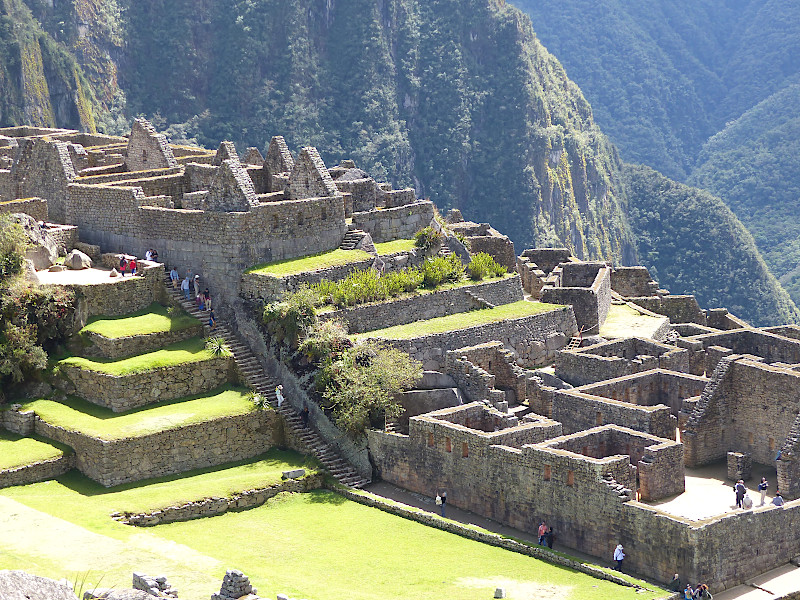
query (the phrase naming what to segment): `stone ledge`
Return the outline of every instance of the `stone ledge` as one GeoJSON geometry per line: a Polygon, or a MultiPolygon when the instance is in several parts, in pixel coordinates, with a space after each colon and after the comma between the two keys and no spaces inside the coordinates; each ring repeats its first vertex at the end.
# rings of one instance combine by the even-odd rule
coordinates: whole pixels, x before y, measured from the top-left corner
{"type": "MultiPolygon", "coordinates": [[[[606,580],[623,586],[637,589],[647,589],[599,568],[538,547],[529,545],[488,531],[480,531],[429,512],[399,503],[391,502],[367,492],[357,492],[336,484],[326,484],[327,488],[353,501],[438,529],[477,541],[536,558],[550,563],[569,568],[589,575],[598,579],[606,580]]],[[[680,595],[676,594],[669,599],[679,599],[680,595]]]]}
{"type": "Polygon", "coordinates": [[[0,470],[0,488],[30,484],[55,478],[71,470],[75,465],[75,454],[68,454],[26,465],[4,470],[0,470]]]}
{"type": "Polygon", "coordinates": [[[230,510],[241,510],[261,506],[269,499],[283,492],[306,492],[323,487],[324,474],[316,473],[297,480],[284,481],[267,487],[251,489],[235,494],[230,497],[213,497],[200,500],[187,502],[177,506],[172,506],[158,510],[139,513],[117,513],[111,516],[116,520],[128,525],[144,527],[180,521],[184,521],[220,515],[230,510]]]}

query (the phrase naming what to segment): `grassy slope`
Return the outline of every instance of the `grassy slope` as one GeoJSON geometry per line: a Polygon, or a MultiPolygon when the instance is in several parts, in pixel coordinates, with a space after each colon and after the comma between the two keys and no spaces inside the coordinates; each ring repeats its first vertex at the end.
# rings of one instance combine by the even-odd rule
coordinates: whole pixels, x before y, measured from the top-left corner
{"type": "MultiPolygon", "coordinates": [[[[29,570],[52,576],[64,576],[76,554],[94,552],[100,554],[89,577],[107,574],[102,586],[129,581],[131,564],[143,564],[149,553],[162,549],[170,580],[187,600],[203,598],[216,591],[226,568],[240,568],[266,598],[279,592],[320,600],[443,597],[467,600],[491,597],[497,585],[521,592],[510,597],[545,597],[596,600],[651,598],[657,594],[643,594],[526,557],[436,530],[348,501],[327,491],[281,496],[259,508],[218,517],[137,530],[112,522],[107,515],[139,501],[136,497],[153,493],[144,485],[122,493],[104,490],[75,475],[61,480],[1,491],[0,495],[64,519],[98,535],[93,545],[48,544],[48,527],[29,533],[42,543],[32,546],[11,539],[0,556],[0,569],[30,559],[29,570]],[[112,545],[122,539],[121,556],[102,551],[104,544],[112,545]]],[[[170,489],[184,484],[178,479],[170,489]]]]}
{"type": "Polygon", "coordinates": [[[91,318],[86,326],[82,329],[81,333],[93,332],[108,338],[116,338],[162,332],[183,330],[201,324],[198,320],[182,310],[178,310],[175,315],[168,314],[167,308],[158,303],[154,303],[147,308],[130,315],[114,317],[97,316],[91,318]]]}
{"type": "Polygon", "coordinates": [[[519,318],[553,310],[558,310],[562,306],[522,300],[490,309],[485,309],[455,314],[393,327],[367,332],[353,337],[378,337],[388,339],[407,339],[423,335],[446,332],[503,320],[519,318]]]}
{"type": "Polygon", "coordinates": [[[255,409],[246,389],[226,386],[211,392],[134,410],[126,413],[114,413],[110,410],[73,397],[69,398],[62,403],[51,400],[36,400],[25,405],[25,409],[32,409],[45,422],[106,440],[137,436],[172,429],[221,417],[244,414],[255,409]]]}
{"type": "Polygon", "coordinates": [[[97,358],[92,359],[88,358],[72,356],[60,360],[58,364],[70,365],[85,369],[119,376],[147,371],[162,367],[166,367],[214,359],[213,353],[205,349],[205,341],[199,338],[191,338],[156,351],[120,360],[97,358]]]}
{"type": "Polygon", "coordinates": [[[20,436],[4,430],[0,430],[0,470],[13,468],[61,456],[65,454],[63,450],[47,442],[34,438],[20,436]]]}
{"type": "Polygon", "coordinates": [[[281,277],[298,274],[306,271],[310,271],[349,264],[371,259],[373,255],[361,250],[346,250],[337,249],[330,251],[304,257],[288,259],[257,265],[247,270],[246,272],[281,277]]]}
{"type": "Polygon", "coordinates": [[[399,239],[397,240],[376,244],[375,243],[375,248],[379,255],[386,255],[399,252],[407,251],[415,248],[416,247],[414,239],[399,239]]]}

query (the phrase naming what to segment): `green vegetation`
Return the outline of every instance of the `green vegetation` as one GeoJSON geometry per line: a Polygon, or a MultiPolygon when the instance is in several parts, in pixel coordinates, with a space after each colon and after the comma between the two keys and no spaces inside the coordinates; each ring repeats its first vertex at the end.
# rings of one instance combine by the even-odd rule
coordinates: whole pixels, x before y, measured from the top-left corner
{"type": "Polygon", "coordinates": [[[108,338],[117,338],[138,335],[181,330],[199,325],[199,321],[181,309],[170,312],[167,307],[157,303],[153,303],[147,308],[130,315],[113,317],[99,316],[90,318],[88,324],[82,329],[81,333],[93,332],[108,338]]]}
{"type": "Polygon", "coordinates": [[[379,255],[387,255],[402,252],[406,252],[415,248],[416,246],[414,239],[400,239],[391,241],[375,244],[375,249],[379,255]]]}
{"type": "Polygon", "coordinates": [[[467,265],[467,270],[471,279],[477,281],[484,279],[486,277],[499,277],[506,274],[507,268],[498,264],[491,255],[483,252],[479,252],[471,257],[471,262],[467,265]]]}
{"type": "Polygon", "coordinates": [[[208,351],[215,356],[220,357],[231,357],[233,354],[223,337],[212,337],[207,339],[206,338],[205,346],[208,351]]]}
{"type": "Polygon", "coordinates": [[[42,441],[37,438],[23,437],[7,431],[0,430],[0,470],[23,466],[50,459],[60,457],[65,453],[63,449],[49,442],[42,441]]]}
{"type": "Polygon", "coordinates": [[[310,271],[346,265],[372,259],[373,255],[361,250],[346,250],[336,249],[334,250],[303,257],[283,260],[254,266],[245,272],[250,273],[261,274],[279,277],[284,277],[310,271]]]}
{"type": "MultiPolygon", "coordinates": [[[[168,485],[141,484],[106,490],[74,473],[53,481],[0,491],[0,508],[13,507],[22,528],[34,517],[42,526],[6,537],[0,568],[16,567],[54,578],[64,577],[77,564],[92,564],[92,584],[103,574],[102,586],[121,588],[130,585],[130,564],[146,572],[168,572],[170,581],[188,598],[203,598],[218,590],[226,568],[233,564],[247,574],[262,594],[284,592],[294,596],[324,600],[444,597],[475,600],[491,597],[496,587],[506,587],[511,598],[537,597],[544,590],[566,600],[609,600],[663,597],[664,591],[642,593],[538,560],[473,541],[346,500],[328,491],[278,496],[261,507],[211,518],[140,529],[124,526],[108,518],[109,513],[146,505],[141,499],[150,495],[158,506],[190,498],[195,491],[181,490],[182,486],[193,486],[192,478],[173,477],[168,485]],[[264,560],[264,548],[282,548],[280,561],[264,560]],[[259,532],[259,544],[243,543],[255,531],[259,532]],[[364,551],[353,552],[353,540],[357,540],[364,551]]],[[[225,469],[213,469],[197,492],[220,493],[215,479],[228,479],[225,469]]]]}
{"type": "Polygon", "coordinates": [[[395,339],[407,339],[425,335],[453,331],[459,329],[496,322],[508,319],[515,319],[563,308],[558,305],[527,301],[523,300],[489,309],[484,309],[445,316],[358,334],[350,337],[355,339],[372,338],[395,339]]]}
{"type": "Polygon", "coordinates": [[[690,179],[692,184],[704,188],[721,197],[752,234],[765,261],[796,304],[800,301],[800,218],[796,208],[797,200],[800,196],[800,120],[796,108],[800,102],[800,85],[791,85],[765,100],[728,125],[704,145],[698,164],[690,179]]]}
{"type": "Polygon", "coordinates": [[[323,397],[322,407],[332,412],[336,426],[352,438],[358,440],[366,436],[367,429],[376,425],[382,427],[385,419],[399,416],[403,410],[402,405],[394,399],[395,395],[404,389],[409,389],[419,378],[423,365],[403,351],[373,342],[366,342],[337,352],[331,351],[323,359],[323,365],[317,375],[316,384],[323,397]]]}
{"type": "Polygon", "coordinates": [[[428,226],[416,232],[414,239],[415,246],[426,252],[430,251],[441,244],[444,238],[442,234],[431,226],[428,226]]]}
{"type": "Polygon", "coordinates": [[[702,308],[725,307],[738,316],[757,326],[800,322],[800,312],[769,271],[747,230],[721,200],[706,192],[673,182],[649,168],[629,166],[625,171],[629,192],[630,219],[638,235],[638,251],[642,262],[661,285],[676,294],[695,294],[702,308]],[[707,240],[717,240],[716,244],[709,244],[707,240]]]}
{"type": "Polygon", "coordinates": [[[165,347],[156,351],[119,360],[100,358],[87,358],[75,356],[69,356],[58,361],[59,365],[67,365],[117,376],[126,375],[148,371],[163,367],[168,367],[214,359],[214,353],[207,349],[204,339],[192,338],[165,347]]]}
{"type": "Polygon", "coordinates": [[[296,346],[306,329],[316,322],[316,312],[315,307],[318,302],[318,295],[307,287],[302,287],[299,291],[288,296],[285,300],[265,306],[262,315],[262,321],[271,337],[278,343],[284,343],[292,347],[296,346]]]}
{"type": "Polygon", "coordinates": [[[253,403],[249,400],[247,389],[230,386],[224,386],[213,391],[168,402],[144,407],[123,413],[114,413],[109,409],[95,405],[79,398],[71,397],[62,402],[45,399],[35,400],[24,405],[26,409],[33,410],[45,422],[106,440],[148,435],[155,432],[169,430],[222,417],[245,414],[254,410],[253,403]]]}

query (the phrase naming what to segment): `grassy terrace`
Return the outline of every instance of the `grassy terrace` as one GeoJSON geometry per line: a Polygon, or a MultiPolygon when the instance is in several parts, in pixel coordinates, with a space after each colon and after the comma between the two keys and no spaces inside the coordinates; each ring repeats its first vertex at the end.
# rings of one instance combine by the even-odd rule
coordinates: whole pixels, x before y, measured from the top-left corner
{"type": "Polygon", "coordinates": [[[110,519],[108,513],[194,498],[192,494],[213,495],[236,479],[225,468],[207,472],[201,486],[199,476],[172,478],[168,485],[153,482],[106,490],[73,473],[53,481],[0,491],[0,512],[16,516],[3,522],[4,542],[0,568],[22,568],[33,573],[56,578],[87,574],[88,583],[115,588],[129,587],[131,565],[144,572],[166,573],[185,599],[207,598],[218,589],[226,568],[236,567],[246,573],[264,598],[281,593],[320,600],[382,600],[388,598],[449,598],[468,600],[491,598],[496,587],[505,586],[511,599],[546,598],[553,600],[633,600],[667,596],[663,591],[641,593],[518,554],[473,541],[346,500],[328,491],[277,496],[262,507],[216,517],[141,529],[124,526],[110,519]],[[252,543],[254,532],[258,532],[258,543],[252,543]],[[280,547],[279,558],[272,550],[280,547]]]}
{"type": "Polygon", "coordinates": [[[665,317],[655,317],[641,313],[626,304],[612,304],[609,309],[607,319],[600,329],[600,336],[612,338],[618,338],[638,336],[643,337],[652,337],[657,328],[663,323],[665,317]]]}
{"type": "Polygon", "coordinates": [[[35,438],[25,437],[0,429],[0,470],[4,470],[22,466],[62,456],[64,452],[61,448],[35,438]]]}
{"type": "Polygon", "coordinates": [[[72,356],[61,359],[57,364],[75,366],[80,368],[119,376],[143,372],[162,367],[167,367],[213,359],[214,355],[206,349],[204,340],[199,338],[191,338],[156,351],[119,360],[99,358],[88,358],[72,356]]]}
{"type": "Polygon", "coordinates": [[[110,317],[100,316],[91,318],[86,326],[82,329],[81,333],[93,332],[108,338],[116,338],[172,331],[178,331],[199,325],[199,321],[181,309],[176,310],[174,315],[168,314],[167,307],[154,303],[147,308],[127,316],[110,317]]]}
{"type": "Polygon", "coordinates": [[[299,258],[287,259],[275,262],[257,265],[244,272],[248,273],[262,274],[277,277],[284,277],[321,269],[350,264],[372,259],[373,255],[361,250],[346,250],[337,249],[299,258]]]}
{"type": "Polygon", "coordinates": [[[415,239],[400,239],[382,243],[375,244],[375,248],[379,255],[386,255],[401,252],[408,251],[415,248],[415,239]]]}
{"type": "Polygon", "coordinates": [[[407,339],[427,335],[448,332],[484,324],[524,317],[560,309],[561,305],[532,302],[523,300],[489,309],[477,310],[440,317],[358,334],[350,337],[361,338],[407,339]]]}
{"type": "Polygon", "coordinates": [[[124,413],[114,413],[109,409],[95,405],[75,397],[70,397],[64,402],[42,399],[27,403],[24,408],[33,410],[44,422],[105,440],[112,440],[145,435],[207,421],[217,418],[245,414],[256,409],[248,397],[249,390],[226,385],[211,392],[137,409],[124,413]]]}

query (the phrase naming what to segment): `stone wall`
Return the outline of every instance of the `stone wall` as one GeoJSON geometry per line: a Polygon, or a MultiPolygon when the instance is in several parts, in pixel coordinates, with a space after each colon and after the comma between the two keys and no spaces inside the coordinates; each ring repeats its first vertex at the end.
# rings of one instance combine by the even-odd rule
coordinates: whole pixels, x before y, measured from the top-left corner
{"type": "Polygon", "coordinates": [[[664,295],[662,296],[636,297],[629,298],[629,301],[650,311],[667,316],[674,323],[694,323],[700,325],[705,326],[707,322],[706,312],[701,309],[696,299],[693,295],[664,295]]]}
{"type": "Polygon", "coordinates": [[[74,454],[70,454],[27,465],[16,467],[10,469],[0,470],[0,488],[24,485],[53,479],[62,475],[74,467],[74,454]]]}
{"type": "Polygon", "coordinates": [[[61,365],[61,371],[74,385],[78,395],[90,402],[110,409],[115,412],[123,412],[158,402],[162,402],[202,393],[234,380],[232,358],[215,357],[207,360],[168,367],[162,367],[139,373],[117,376],[68,365],[61,365]]]}
{"type": "Polygon", "coordinates": [[[606,318],[611,304],[610,269],[602,263],[564,263],[561,270],[560,287],[544,287],[541,291],[541,298],[543,302],[572,305],[575,312],[577,323],[580,330],[588,334],[596,334],[606,318]]]}
{"type": "Polygon", "coordinates": [[[79,240],[79,235],[78,228],[74,226],[64,225],[58,225],[48,224],[46,227],[47,232],[52,238],[59,250],[59,254],[66,255],[71,249],[75,248],[79,240]]]}
{"type": "Polygon", "coordinates": [[[103,251],[124,252],[141,256],[151,247],[159,251],[160,259],[184,272],[188,269],[200,274],[216,299],[216,309],[225,311],[238,295],[241,271],[255,264],[308,255],[336,248],[340,245],[347,227],[344,221],[344,210],[342,197],[333,197],[275,202],[254,206],[247,212],[214,212],[142,206],[146,201],[140,188],[88,186],[74,184],[69,187],[68,220],[79,226],[83,241],[100,245],[103,251]]]}
{"type": "Polygon", "coordinates": [[[203,324],[199,323],[195,326],[175,331],[170,331],[114,338],[108,338],[94,332],[89,332],[85,335],[94,346],[83,353],[84,355],[99,356],[111,359],[119,359],[158,350],[168,345],[194,337],[203,336],[203,324]]]}
{"type": "Polygon", "coordinates": [[[27,214],[39,221],[48,221],[48,209],[46,200],[39,198],[29,198],[23,199],[0,202],[0,214],[21,213],[27,214]]]}
{"type": "Polygon", "coordinates": [[[255,410],[247,414],[220,418],[172,430],[162,431],[139,437],[114,440],[103,440],[49,424],[37,419],[35,429],[36,433],[72,447],[75,451],[76,466],[83,474],[106,487],[208,467],[258,456],[274,446],[281,445],[280,433],[281,427],[279,416],[272,410],[255,410]]]}
{"type": "Polygon", "coordinates": [[[299,479],[288,480],[266,487],[247,490],[227,497],[212,497],[168,507],[159,510],[134,514],[126,513],[119,513],[114,516],[115,519],[132,526],[152,526],[174,522],[185,521],[221,515],[230,510],[242,510],[263,505],[267,500],[283,492],[304,493],[323,487],[324,478],[323,474],[312,474],[299,479]]]}
{"type": "Polygon", "coordinates": [[[612,290],[625,297],[654,296],[658,289],[658,284],[651,277],[646,267],[640,266],[634,266],[632,267],[616,267],[612,270],[611,277],[611,284],[612,290]]]}
{"type": "Polygon", "coordinates": [[[353,212],[353,227],[360,229],[370,234],[375,244],[400,239],[411,239],[417,231],[429,225],[434,215],[434,205],[429,201],[423,200],[395,208],[363,212],[353,212]]]}
{"type": "Polygon", "coordinates": [[[321,319],[339,319],[348,323],[349,333],[360,333],[448,315],[486,307],[486,303],[495,306],[523,300],[522,291],[519,277],[515,275],[497,280],[489,280],[453,289],[447,289],[425,293],[402,299],[341,309],[320,314],[321,319]]]}
{"type": "Polygon", "coordinates": [[[546,363],[558,349],[563,348],[567,341],[577,330],[574,315],[570,306],[547,312],[520,318],[470,327],[463,329],[402,340],[387,340],[391,345],[408,353],[414,358],[421,361],[425,370],[440,370],[444,367],[446,351],[468,346],[473,346],[488,340],[497,340],[517,353],[519,364],[523,366],[534,366],[546,363]]]}
{"type": "Polygon", "coordinates": [[[765,331],[752,329],[735,329],[737,330],[695,336],[690,339],[702,342],[703,347],[707,349],[712,346],[718,346],[729,349],[738,354],[750,354],[764,359],[770,363],[778,363],[795,364],[800,363],[800,341],[765,331]]]}
{"type": "Polygon", "coordinates": [[[480,252],[486,253],[493,257],[498,264],[506,267],[509,271],[513,271],[516,266],[516,256],[513,242],[506,236],[500,234],[493,229],[494,235],[478,236],[465,236],[469,244],[470,252],[473,254],[480,252]]]}

